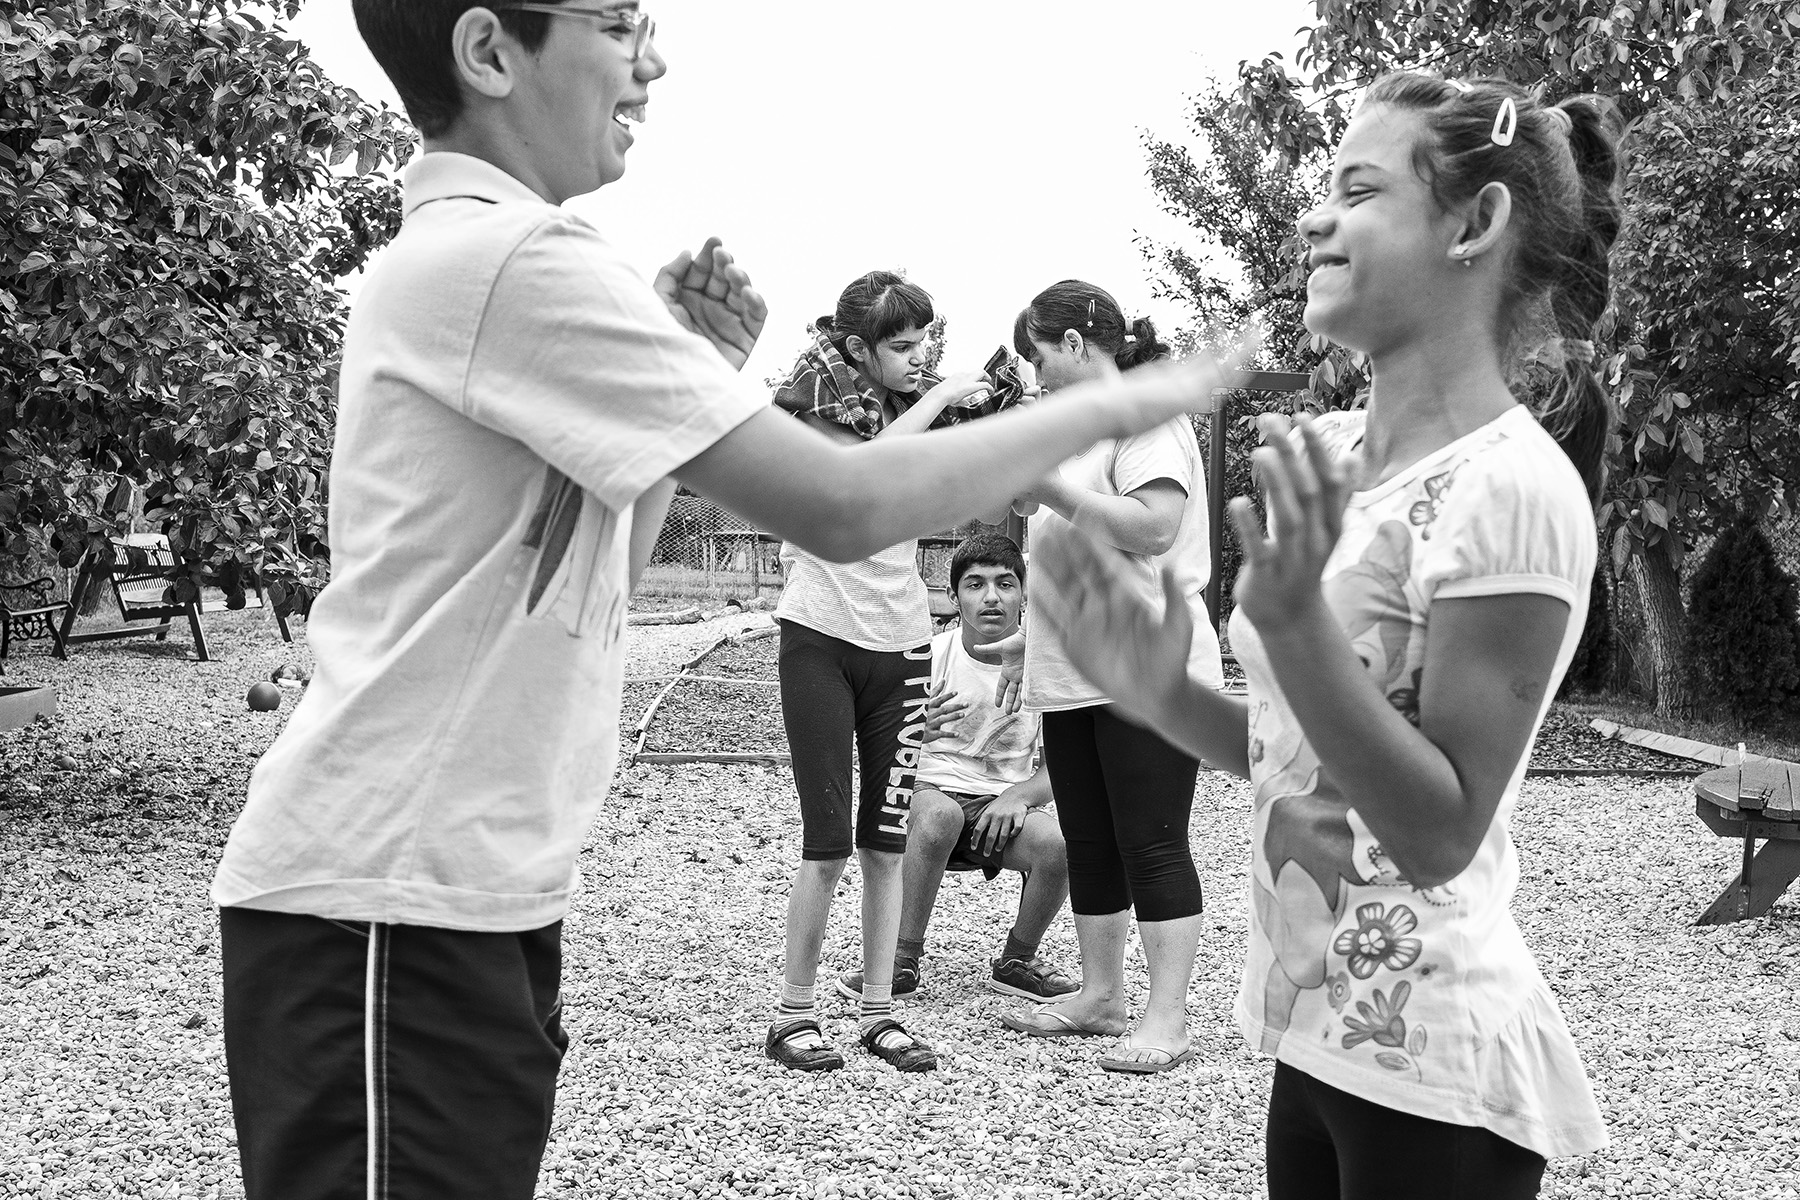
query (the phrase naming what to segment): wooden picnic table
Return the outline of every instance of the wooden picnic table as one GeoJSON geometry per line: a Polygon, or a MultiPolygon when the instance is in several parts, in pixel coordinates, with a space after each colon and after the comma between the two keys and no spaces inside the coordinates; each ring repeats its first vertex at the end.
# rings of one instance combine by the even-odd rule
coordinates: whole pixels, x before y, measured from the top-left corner
{"type": "Polygon", "coordinates": [[[1705,773],[1695,780],[1697,816],[1718,836],[1743,839],[1743,855],[1740,873],[1699,917],[1695,924],[1708,925],[1728,923],[1764,915],[1800,873],[1800,764],[1758,758],[1705,773]],[[1755,845],[1759,838],[1765,842],[1759,851],[1755,845]]]}

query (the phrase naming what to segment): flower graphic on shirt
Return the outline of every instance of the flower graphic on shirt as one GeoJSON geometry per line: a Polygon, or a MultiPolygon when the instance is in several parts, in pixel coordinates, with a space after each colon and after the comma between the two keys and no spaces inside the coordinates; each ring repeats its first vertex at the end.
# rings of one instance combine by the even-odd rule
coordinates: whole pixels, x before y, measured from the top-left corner
{"type": "Polygon", "coordinates": [[[1373,991],[1373,1004],[1359,1001],[1356,1005],[1357,1015],[1343,1017],[1348,1031],[1342,1038],[1342,1047],[1349,1050],[1371,1039],[1376,1045],[1404,1050],[1407,1042],[1407,1025],[1401,1014],[1410,996],[1410,984],[1402,981],[1395,985],[1391,999],[1379,989],[1373,991]]]}
{"type": "Polygon", "coordinates": [[[1442,501],[1461,465],[1460,461],[1454,468],[1424,480],[1425,499],[1416,502],[1409,508],[1408,517],[1411,524],[1423,527],[1422,538],[1429,541],[1430,526],[1438,516],[1442,501]]]}
{"type": "Polygon", "coordinates": [[[1328,977],[1325,982],[1327,990],[1327,999],[1334,1011],[1341,1011],[1350,998],[1350,980],[1346,973],[1341,971],[1328,977]]]}
{"type": "Polygon", "coordinates": [[[1359,979],[1369,979],[1380,966],[1397,971],[1409,967],[1419,956],[1423,944],[1419,939],[1406,936],[1416,928],[1417,919],[1409,907],[1397,904],[1388,909],[1378,902],[1360,906],[1356,911],[1357,929],[1340,932],[1333,945],[1335,953],[1347,956],[1349,972],[1359,979]]]}

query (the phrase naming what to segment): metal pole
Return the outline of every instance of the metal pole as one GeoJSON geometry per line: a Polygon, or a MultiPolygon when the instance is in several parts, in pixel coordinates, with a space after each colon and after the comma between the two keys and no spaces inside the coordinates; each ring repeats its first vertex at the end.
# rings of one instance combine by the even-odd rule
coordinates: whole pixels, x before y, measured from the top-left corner
{"type": "Polygon", "coordinates": [[[1220,577],[1222,566],[1222,544],[1225,533],[1223,525],[1224,501],[1224,477],[1226,469],[1226,434],[1229,398],[1223,393],[1216,393],[1217,404],[1209,418],[1210,430],[1210,463],[1208,469],[1209,536],[1211,559],[1211,568],[1204,598],[1216,633],[1220,622],[1220,577]]]}
{"type": "Polygon", "coordinates": [[[1025,534],[1026,522],[1024,517],[1009,510],[1005,522],[1006,536],[1023,550],[1025,543],[1025,534]]]}

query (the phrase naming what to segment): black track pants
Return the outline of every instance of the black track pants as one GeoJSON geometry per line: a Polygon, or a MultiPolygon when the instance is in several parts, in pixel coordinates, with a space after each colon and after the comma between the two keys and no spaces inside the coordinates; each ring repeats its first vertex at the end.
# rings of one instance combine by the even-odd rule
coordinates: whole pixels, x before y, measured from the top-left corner
{"type": "Polygon", "coordinates": [[[375,925],[229,907],[221,909],[225,1037],[230,1088],[247,1200],[531,1200],[550,1125],[558,1068],[567,1043],[560,1022],[560,923],[520,933],[476,933],[403,925],[375,925]]]}

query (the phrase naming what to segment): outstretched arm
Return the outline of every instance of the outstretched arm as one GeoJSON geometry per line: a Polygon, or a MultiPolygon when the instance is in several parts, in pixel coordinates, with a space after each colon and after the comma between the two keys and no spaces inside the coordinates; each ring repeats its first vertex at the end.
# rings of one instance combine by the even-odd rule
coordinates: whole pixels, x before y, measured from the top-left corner
{"type": "Polygon", "coordinates": [[[1225,365],[1209,358],[1134,370],[1118,381],[1069,388],[1055,403],[1030,406],[924,435],[876,439],[854,447],[840,446],[784,413],[769,409],[751,417],[675,472],[678,478],[758,525],[827,558],[851,562],[908,538],[933,533],[1007,502],[1065,458],[1103,438],[1130,436],[1186,411],[1206,411],[1241,353],[1225,365]]]}

